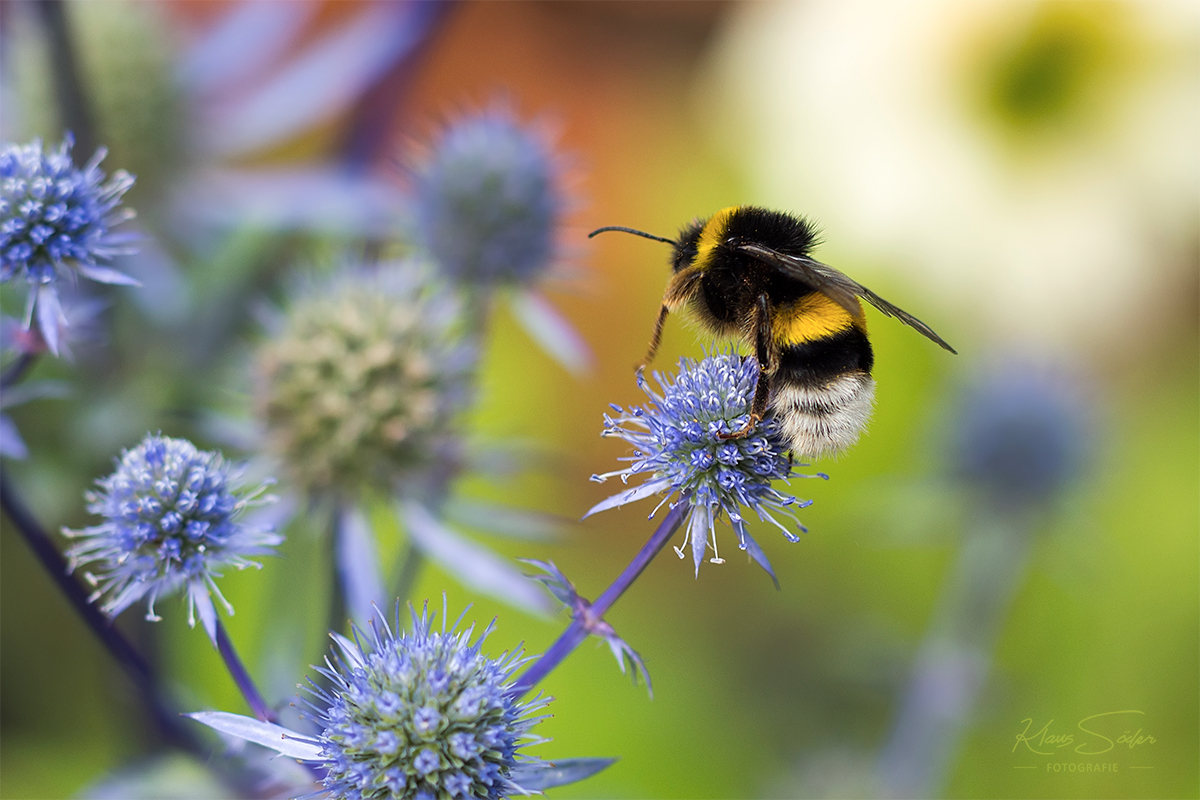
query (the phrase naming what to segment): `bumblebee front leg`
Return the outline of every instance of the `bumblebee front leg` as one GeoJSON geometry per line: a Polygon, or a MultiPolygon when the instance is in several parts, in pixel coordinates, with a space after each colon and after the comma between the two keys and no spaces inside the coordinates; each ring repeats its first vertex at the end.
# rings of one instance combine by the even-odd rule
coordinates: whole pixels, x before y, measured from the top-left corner
{"type": "Polygon", "coordinates": [[[648,351],[642,366],[649,364],[654,358],[660,345],[665,324],[669,311],[668,305],[664,302],[660,309],[653,331],[648,351]]]}
{"type": "Polygon", "coordinates": [[[640,369],[653,360],[661,343],[665,323],[669,313],[685,304],[697,289],[702,275],[698,270],[689,268],[675,274],[667,286],[659,313],[655,325],[645,362],[640,369]]]}
{"type": "Polygon", "coordinates": [[[750,419],[742,429],[728,434],[720,434],[719,439],[733,439],[743,437],[756,427],[765,415],[770,397],[770,375],[772,371],[771,354],[771,333],[770,328],[771,312],[769,298],[764,294],[759,296],[755,307],[753,324],[756,358],[760,367],[754,395],[751,405],[750,419]]]}

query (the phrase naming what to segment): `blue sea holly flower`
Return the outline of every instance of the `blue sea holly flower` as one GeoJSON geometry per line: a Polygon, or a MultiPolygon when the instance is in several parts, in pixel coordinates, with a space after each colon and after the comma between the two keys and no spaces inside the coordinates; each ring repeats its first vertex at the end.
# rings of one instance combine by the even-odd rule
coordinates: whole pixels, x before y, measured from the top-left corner
{"type": "Polygon", "coordinates": [[[493,660],[480,652],[491,626],[473,643],[474,626],[459,631],[457,623],[449,630],[434,628],[428,611],[412,612],[413,628],[409,633],[394,634],[391,627],[376,618],[368,630],[355,629],[355,641],[335,635],[337,654],[318,670],[326,680],[324,687],[310,682],[309,718],[323,730],[319,737],[328,770],[323,785],[337,797],[385,798],[390,797],[497,797],[526,793],[510,779],[514,769],[528,760],[518,753],[525,744],[542,741],[528,732],[543,717],[533,714],[549,702],[542,698],[521,703],[505,693],[515,671],[527,661],[518,651],[493,660]]]}
{"type": "Polygon", "coordinates": [[[1015,360],[997,365],[976,377],[963,393],[954,427],[952,459],[958,475],[982,490],[997,508],[1012,510],[1053,500],[1084,472],[1093,447],[1093,408],[1087,401],[1087,390],[1075,377],[1064,371],[1015,360]]]}
{"type": "Polygon", "coordinates": [[[66,551],[71,571],[90,564],[83,577],[97,589],[90,600],[105,598],[100,608],[112,618],[142,598],[148,597],[148,620],[159,620],[153,609],[157,600],[182,588],[187,592],[189,623],[194,626],[197,613],[213,641],[216,637],[216,614],[212,598],[214,594],[232,615],[233,610],[214,583],[224,567],[260,567],[251,557],[270,555],[283,538],[271,531],[244,526],[237,519],[247,507],[273,501],[265,494],[266,484],[248,489],[241,485],[239,470],[226,463],[219,453],[199,450],[187,440],[149,434],[139,445],[122,453],[114,473],[97,481],[100,490],[86,493],[89,511],[104,517],[104,523],[79,530],[64,529],[63,534],[76,541],[66,551]]]}
{"type": "Polygon", "coordinates": [[[458,621],[448,631],[444,621],[438,630],[426,608],[419,614],[412,610],[412,631],[400,632],[398,613],[393,627],[375,617],[367,629],[354,628],[354,640],[334,633],[335,651],[318,670],[324,678],[320,685],[310,681],[304,713],[320,732],[308,735],[247,717],[219,712],[205,712],[189,715],[217,730],[255,742],[319,767],[325,791],[332,797],[377,800],[396,798],[497,798],[529,794],[586,777],[613,763],[608,759],[570,759],[552,764],[519,752],[524,746],[545,741],[529,732],[545,716],[535,714],[549,702],[542,697],[522,702],[509,691],[516,671],[530,660],[517,651],[492,659],[480,650],[493,625],[472,643],[475,627],[460,631],[458,621]]]}
{"type": "MultiPolygon", "coordinates": [[[[649,476],[642,484],[611,497],[592,508],[588,515],[657,494],[665,496],[660,504],[686,502],[689,506],[683,547],[690,545],[697,575],[707,549],[712,548],[711,563],[723,563],[717,549],[715,522],[727,517],[737,535],[739,546],[776,580],[769,561],[746,529],[743,506],[778,527],[791,543],[799,537],[775,517],[777,511],[792,519],[799,530],[805,531],[788,507],[803,508],[812,503],[776,491],[771,482],[793,476],[789,448],[775,420],[768,417],[743,437],[728,440],[721,436],[742,429],[748,421],[759,369],[756,360],[733,353],[712,355],[698,362],[683,358],[676,377],[654,373],[662,394],[652,389],[639,372],[638,383],[652,401],[648,406],[624,409],[614,404],[615,418],[606,414],[603,435],[624,439],[635,447],[627,468],[592,477],[598,483],[617,475],[625,482],[637,475],[649,476]]],[[[676,553],[683,559],[685,550],[677,546],[676,553]]]]}
{"type": "MultiPolygon", "coordinates": [[[[509,307],[524,330],[549,355],[577,376],[589,373],[594,361],[589,346],[574,328],[535,288],[536,281],[548,273],[555,262],[557,229],[569,203],[560,187],[561,160],[540,130],[518,124],[503,106],[464,118],[448,126],[422,163],[414,169],[415,238],[441,270],[477,302],[487,300],[490,289],[505,287],[509,307]]],[[[472,314],[483,314],[484,302],[472,314]]]]}
{"type": "Polygon", "coordinates": [[[117,224],[135,215],[132,210],[118,208],[123,194],[134,184],[134,177],[120,169],[107,179],[99,164],[107,152],[101,147],[81,169],[75,166],[71,154],[74,139],[68,134],[57,150],[45,152],[40,138],[25,146],[6,142],[0,150],[0,283],[22,276],[30,287],[24,324],[29,328],[36,310],[39,328],[51,352],[58,353],[59,326],[66,320],[59,306],[56,283],[62,278],[75,279],[77,275],[102,283],[136,285],[134,278],[100,264],[112,257],[133,252],[129,245],[134,236],[111,231],[117,224]]]}
{"type": "Polygon", "coordinates": [[[506,110],[496,109],[474,116],[468,116],[449,126],[416,176],[417,237],[441,268],[457,280],[488,285],[503,283],[528,285],[547,270],[554,254],[554,235],[564,204],[557,182],[558,167],[552,152],[537,132],[519,125],[506,110]]]}

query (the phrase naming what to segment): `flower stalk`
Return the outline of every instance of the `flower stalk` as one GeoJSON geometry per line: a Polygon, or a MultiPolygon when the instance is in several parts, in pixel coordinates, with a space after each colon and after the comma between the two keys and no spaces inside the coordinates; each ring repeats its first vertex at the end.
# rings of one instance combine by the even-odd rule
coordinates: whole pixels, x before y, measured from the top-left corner
{"type": "Polygon", "coordinates": [[[48,0],[34,5],[40,14],[50,48],[56,98],[58,102],[63,127],[73,133],[82,150],[89,151],[95,150],[98,144],[94,135],[94,115],[83,87],[77,51],[73,45],[69,22],[66,13],[66,4],[60,0],[48,0]]]}
{"type": "Polygon", "coordinates": [[[689,498],[685,497],[675,504],[646,543],[613,583],[592,603],[583,606],[563,633],[554,644],[515,681],[508,691],[509,697],[518,698],[527,693],[554,669],[590,635],[596,632],[603,623],[603,616],[642,573],[653,559],[666,545],[681,525],[689,506],[689,498]]]}
{"type": "Polygon", "coordinates": [[[21,381],[36,362],[38,357],[36,353],[22,352],[0,375],[0,388],[9,388],[21,381]]]}
{"type": "Polygon", "coordinates": [[[205,750],[193,733],[179,723],[179,713],[163,698],[157,677],[149,663],[108,617],[89,601],[90,592],[71,574],[66,560],[52,542],[44,529],[21,499],[6,476],[0,472],[0,507],[72,606],[134,683],[160,734],[166,742],[185,750],[199,753],[205,750]]]}
{"type": "Polygon", "coordinates": [[[225,627],[218,618],[216,622],[216,635],[215,644],[232,678],[257,719],[265,722],[278,723],[278,716],[262,696],[238,655],[225,627]]]}

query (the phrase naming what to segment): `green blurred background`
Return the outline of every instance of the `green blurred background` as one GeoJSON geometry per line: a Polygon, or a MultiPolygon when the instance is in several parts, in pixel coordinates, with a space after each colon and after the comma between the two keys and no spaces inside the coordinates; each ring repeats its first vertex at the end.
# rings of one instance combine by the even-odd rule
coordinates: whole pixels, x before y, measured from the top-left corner
{"type": "MultiPolygon", "coordinates": [[[[738,556],[694,574],[667,551],[606,617],[649,665],[655,698],[622,677],[604,645],[587,643],[544,683],[554,700],[538,756],[620,756],[618,764],[591,780],[552,791],[558,797],[857,797],[894,721],[915,653],[970,519],[972,502],[946,460],[954,396],[974,374],[1009,356],[1055,366],[1085,385],[1095,437],[1085,473],[1036,524],[1036,540],[998,639],[989,675],[952,759],[946,797],[1195,797],[1200,795],[1200,384],[1198,380],[1200,15],[1190,3],[828,3],[556,2],[461,3],[426,47],[396,109],[396,148],[427,137],[443,119],[504,94],[522,116],[545,119],[568,157],[567,183],[575,204],[560,239],[571,278],[545,288],[595,351],[596,370],[577,380],[540,352],[503,308],[492,319],[473,430],[534,442],[552,455],[542,467],[515,478],[468,478],[463,493],[576,517],[615,489],[588,482],[589,475],[613,469],[623,448],[598,436],[607,404],[641,402],[631,369],[643,353],[666,278],[666,248],[634,237],[585,238],[598,225],[628,225],[663,235],[729,204],[757,203],[813,216],[827,240],[817,255],[928,322],[961,352],[955,359],[900,325],[868,312],[877,353],[878,406],[867,436],[847,455],[819,466],[832,480],[792,482],[793,492],[816,502],[800,516],[810,531],[797,545],[755,527],[783,588],[738,556]],[[1026,718],[1068,731],[1090,714],[1134,709],[1154,743],[1089,759],[1119,765],[1114,773],[1055,772],[1014,744],[1026,718]]],[[[41,362],[37,376],[79,380],[74,396],[13,409],[33,456],[4,465],[50,529],[87,524],[81,492],[148,429],[193,437],[196,410],[245,406],[247,353],[261,334],[248,309],[277,290],[320,243],[240,229],[180,267],[183,286],[198,297],[231,299],[225,346],[182,363],[187,317],[149,316],[116,291],[108,347],[74,366],[41,362]]],[[[6,521],[0,541],[0,796],[12,798],[67,798],[152,752],[127,682],[54,590],[6,521]]],[[[300,524],[264,570],[229,575],[221,585],[238,610],[228,627],[251,668],[278,698],[320,657],[327,586],[324,548],[300,524]],[[269,642],[282,610],[311,633],[306,651],[282,666],[269,642]]],[[[488,540],[507,555],[554,560],[586,596],[596,597],[650,534],[649,503],[591,517],[554,546],[488,540]]],[[[182,606],[166,602],[154,627],[129,614],[119,624],[164,660],[183,707],[245,710],[204,635],[186,628],[182,606]]],[[[566,622],[533,619],[471,593],[430,567],[416,591],[484,621],[500,616],[488,649],[544,650],[566,622]]],[[[163,58],[213,24],[228,3],[97,3],[163,58]]],[[[154,224],[155,180],[172,181],[171,131],[133,133],[105,162],[149,175],[129,199],[154,224]],[[165,152],[160,180],[147,159],[165,152]]],[[[4,8],[6,92],[18,104],[36,96],[36,33],[4,8]]],[[[304,163],[332,149],[345,119],[332,117],[247,163],[304,163]]],[[[672,318],[657,365],[664,368],[708,344],[672,318]]],[[[339,25],[359,4],[328,3],[310,20],[312,38],[339,25]]],[[[5,136],[58,133],[30,110],[5,136]]],[[[162,95],[114,102],[172,104],[169,86],[162,95]]],[[[104,81],[134,80],[118,66],[104,81]]],[[[109,41],[97,53],[132,52],[109,41]]]]}

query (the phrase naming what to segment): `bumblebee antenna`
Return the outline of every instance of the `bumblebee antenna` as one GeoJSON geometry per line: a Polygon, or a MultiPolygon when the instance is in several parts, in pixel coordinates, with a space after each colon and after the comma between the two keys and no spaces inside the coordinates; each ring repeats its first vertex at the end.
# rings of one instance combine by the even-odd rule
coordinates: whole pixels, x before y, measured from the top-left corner
{"type": "Polygon", "coordinates": [[[602,232],[616,231],[629,233],[649,239],[670,244],[674,246],[679,246],[675,240],[650,234],[639,230],[621,226],[606,226],[598,229],[587,235],[589,239],[602,232]]]}

